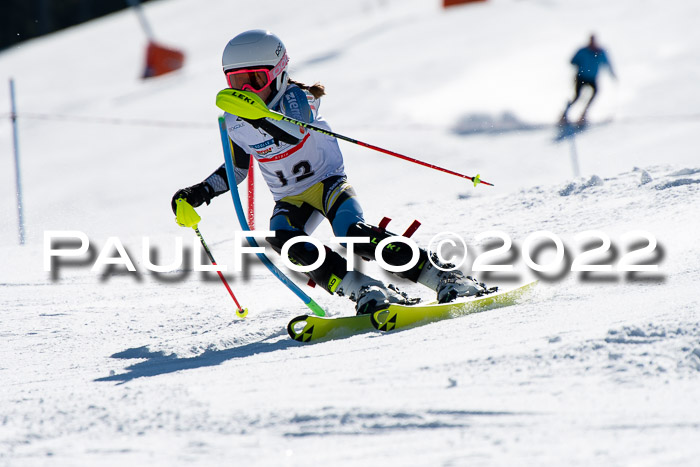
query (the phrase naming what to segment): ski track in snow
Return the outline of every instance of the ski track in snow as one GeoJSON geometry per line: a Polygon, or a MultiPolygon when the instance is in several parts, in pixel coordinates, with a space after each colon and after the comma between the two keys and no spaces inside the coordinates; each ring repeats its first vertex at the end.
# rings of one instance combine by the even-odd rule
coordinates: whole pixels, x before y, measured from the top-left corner
{"type": "MultiPolygon", "coordinates": [[[[220,0],[204,8],[193,0],[168,0],[143,6],[165,41],[187,46],[187,64],[180,73],[143,83],[135,79],[142,60],[132,12],[124,12],[0,53],[0,75],[16,77],[20,112],[213,123],[211,128],[180,129],[19,118],[28,241],[22,248],[17,243],[11,158],[0,158],[3,224],[0,228],[0,465],[445,465],[695,465],[700,454],[700,328],[699,301],[700,166],[697,157],[697,118],[683,118],[698,109],[698,7],[693,3],[592,1],[585,8],[563,0],[542,3],[495,0],[447,12],[418,0],[337,3],[306,0],[294,7],[271,0],[243,12],[220,0]],[[496,187],[478,187],[343,143],[347,171],[371,223],[392,216],[391,230],[403,231],[415,217],[423,223],[413,237],[422,246],[447,229],[465,238],[470,256],[462,269],[468,272],[477,254],[500,245],[492,239],[475,240],[481,232],[499,230],[512,238],[513,248],[498,260],[516,265],[513,273],[479,273],[479,280],[508,287],[539,278],[533,298],[520,304],[388,334],[373,332],[311,345],[295,343],[285,333],[288,320],[309,311],[255,260],[247,262],[243,274],[227,273],[228,282],[251,314],[242,321],[216,275],[194,272],[190,259],[170,273],[155,274],[144,269],[142,237],[148,235],[162,265],[173,259],[173,238],[181,236],[187,249],[201,250],[191,231],[175,227],[169,208],[171,192],[205,178],[221,161],[212,96],[223,86],[217,56],[231,32],[256,24],[271,28],[287,40],[294,75],[308,82],[322,80],[330,91],[320,110],[338,132],[494,182],[496,187]],[[571,178],[570,142],[553,143],[555,121],[571,91],[567,59],[590,31],[596,24],[621,79],[616,85],[603,78],[591,121],[611,121],[575,136],[582,177],[571,178]],[[645,260],[660,267],[658,272],[567,272],[576,255],[601,243],[579,244],[576,235],[591,229],[606,234],[613,246],[594,263],[616,265],[629,249],[646,245],[643,236],[626,245],[625,233],[645,230],[659,242],[645,260]],[[83,230],[91,240],[90,257],[50,273],[43,270],[43,231],[83,230]],[[562,239],[567,253],[562,270],[538,275],[525,266],[521,254],[526,237],[544,229],[562,239]],[[102,274],[89,269],[110,235],[121,239],[139,273],[116,267],[102,274]],[[466,116],[503,115],[502,128],[486,132],[466,116]],[[425,72],[448,64],[448,75],[425,90],[425,72]],[[104,52],[106,36],[120,36],[119,47],[104,52]],[[314,28],[297,28],[312,12],[317,15],[314,28]],[[462,123],[471,135],[462,137],[452,131],[462,123]],[[458,61],[445,43],[461,46],[458,61]],[[38,60],[53,76],[35,72],[38,60]],[[66,50],[92,60],[73,60],[66,50]]],[[[201,209],[201,230],[220,264],[232,264],[235,222],[230,201],[224,196],[201,209]]],[[[332,317],[354,313],[350,301],[304,288],[332,317]]],[[[431,295],[364,262],[360,268],[428,300],[431,295]]],[[[257,201],[259,225],[264,227],[272,202],[260,189],[257,201]]],[[[0,147],[11,147],[9,124],[0,121],[0,147]]],[[[553,249],[542,248],[538,260],[546,263],[553,249]]],[[[315,234],[326,241],[330,230],[323,225],[315,234]]],[[[7,96],[0,92],[0,108],[7,108],[7,96]]]]}

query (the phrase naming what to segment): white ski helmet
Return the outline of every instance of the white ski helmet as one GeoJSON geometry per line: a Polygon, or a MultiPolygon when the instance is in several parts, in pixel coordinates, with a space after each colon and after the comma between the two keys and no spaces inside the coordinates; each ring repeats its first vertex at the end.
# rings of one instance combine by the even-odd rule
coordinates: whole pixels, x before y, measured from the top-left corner
{"type": "Polygon", "coordinates": [[[262,30],[250,30],[237,35],[227,43],[222,56],[222,68],[225,73],[235,70],[262,68],[269,70],[270,86],[272,90],[271,99],[267,106],[272,107],[279,101],[286,90],[288,83],[288,58],[284,44],[277,36],[268,31],[262,30]]]}

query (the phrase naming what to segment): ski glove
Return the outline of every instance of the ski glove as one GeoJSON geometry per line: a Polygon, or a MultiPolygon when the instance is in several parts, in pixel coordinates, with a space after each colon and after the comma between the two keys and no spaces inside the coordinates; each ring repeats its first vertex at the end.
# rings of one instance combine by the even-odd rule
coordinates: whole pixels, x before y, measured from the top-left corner
{"type": "Polygon", "coordinates": [[[177,207],[177,199],[181,198],[185,200],[193,207],[198,207],[205,203],[208,205],[214,195],[214,191],[210,185],[206,182],[201,182],[201,183],[182,189],[178,190],[173,197],[171,202],[172,210],[176,215],[177,207]]]}

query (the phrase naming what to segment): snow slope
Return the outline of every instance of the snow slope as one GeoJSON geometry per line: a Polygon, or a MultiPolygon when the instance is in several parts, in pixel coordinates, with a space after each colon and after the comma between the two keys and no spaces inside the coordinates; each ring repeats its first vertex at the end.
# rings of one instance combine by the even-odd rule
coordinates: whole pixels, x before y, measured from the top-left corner
{"type": "MultiPolygon", "coordinates": [[[[0,119],[0,217],[0,304],[0,465],[466,465],[695,465],[700,451],[700,331],[699,300],[700,162],[697,152],[700,64],[700,5],[690,1],[494,1],[443,11],[439,2],[384,0],[349,2],[260,0],[253,9],[226,1],[167,0],[144,6],[160,41],[186,51],[186,67],[173,75],[140,82],[144,39],[135,16],[125,11],[0,53],[1,81],[15,77],[28,244],[18,246],[10,119],[0,119]],[[400,232],[416,217],[424,224],[413,237],[425,246],[435,234],[451,230],[466,240],[470,253],[464,271],[489,243],[478,234],[498,229],[514,241],[513,254],[499,258],[517,266],[514,274],[480,273],[480,279],[507,287],[539,277],[538,294],[528,303],[385,335],[370,333],[309,346],[290,341],[283,327],[306,308],[256,261],[248,262],[243,274],[226,274],[250,316],[236,320],[234,306],[215,275],[192,272],[192,264],[158,275],[145,269],[143,238],[147,236],[162,265],[175,259],[175,237],[199,252],[193,233],[176,226],[168,204],[176,189],[201,181],[221,163],[214,95],[224,84],[218,65],[223,44],[236,32],[255,27],[269,28],[285,39],[293,76],[306,82],[321,80],[329,91],[320,110],[337,132],[493,182],[496,186],[474,188],[453,177],[341,142],[348,174],[372,223],[387,215],[400,232]],[[611,238],[612,250],[597,261],[617,266],[628,250],[645,246],[638,231],[651,233],[659,245],[643,259],[660,267],[655,273],[533,273],[521,256],[526,237],[544,229],[557,235],[565,246],[567,267],[592,238],[576,235],[594,229],[611,238]],[[553,143],[555,122],[572,90],[569,57],[593,30],[608,49],[620,81],[604,76],[590,119],[612,123],[593,127],[570,142],[553,143]],[[44,231],[80,230],[90,238],[90,256],[51,273],[44,271],[44,231]],[[464,137],[453,130],[464,120],[479,114],[497,119],[507,112],[523,123],[518,131],[490,131],[464,137]],[[112,236],[120,239],[138,272],[89,268],[112,236]],[[571,150],[576,151],[582,177],[572,177],[571,150]]],[[[201,230],[219,263],[232,265],[236,222],[228,194],[201,209],[201,230]]],[[[352,314],[351,302],[305,288],[332,315],[352,314]]],[[[261,188],[257,201],[259,227],[264,227],[272,202],[261,188]]],[[[8,92],[1,92],[0,115],[9,112],[8,92]]],[[[416,285],[400,283],[409,293],[431,296],[416,285]]],[[[363,265],[365,272],[388,278],[376,265],[363,265]]],[[[329,228],[321,227],[315,235],[328,241],[329,228]]],[[[546,264],[553,251],[545,249],[538,261],[546,264]]]]}

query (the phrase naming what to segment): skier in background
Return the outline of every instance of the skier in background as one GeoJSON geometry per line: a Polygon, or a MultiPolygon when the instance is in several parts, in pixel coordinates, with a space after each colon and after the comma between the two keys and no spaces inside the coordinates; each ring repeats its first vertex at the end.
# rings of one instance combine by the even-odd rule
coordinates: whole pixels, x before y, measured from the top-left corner
{"type": "MultiPolygon", "coordinates": [[[[335,235],[339,237],[370,237],[371,243],[354,244],[355,253],[367,259],[375,259],[375,247],[380,241],[394,234],[365,222],[361,206],[345,175],[342,155],[336,139],[286,122],[267,119],[248,120],[225,112],[225,121],[234,160],[236,183],[240,184],[247,176],[251,154],[255,157],[276,203],[270,221],[270,229],[276,235],[266,239],[278,254],[286,242],[295,237],[310,234],[324,217],[330,222],[335,235]]],[[[223,52],[222,67],[230,88],[255,92],[269,108],[290,117],[330,130],[329,124],[318,114],[320,99],[326,92],[320,83],[309,86],[289,78],[287,50],[281,40],[269,31],[253,30],[239,34],[229,41],[223,52]]],[[[356,314],[365,314],[384,309],[391,303],[409,304],[418,302],[396,288],[357,271],[347,271],[347,260],[326,246],[326,258],[320,267],[306,274],[317,284],[330,293],[345,296],[356,303],[356,314]]],[[[419,261],[414,267],[397,275],[435,290],[439,301],[444,303],[460,297],[483,294],[486,290],[484,285],[456,270],[442,271],[452,266],[438,263],[436,255],[420,248],[419,261]]],[[[223,165],[202,182],[177,191],[172,199],[172,210],[176,212],[176,200],[182,198],[195,208],[230,190],[223,165]]],[[[317,249],[308,242],[299,242],[288,250],[291,263],[306,266],[314,264],[320,255],[317,249]]],[[[401,243],[399,248],[392,244],[384,248],[382,256],[387,263],[394,266],[407,264],[412,256],[411,249],[401,243]]]]}
{"type": "Polygon", "coordinates": [[[597,93],[597,83],[596,81],[600,67],[607,67],[612,77],[616,79],[616,76],[604,49],[599,46],[596,41],[595,35],[591,35],[588,45],[578,50],[571,60],[571,63],[577,67],[577,73],[575,79],[575,95],[573,100],[569,101],[565,109],[561,118],[562,123],[568,123],[568,112],[571,106],[579,99],[582,87],[587,86],[591,88],[592,94],[581,115],[579,122],[581,124],[585,123],[586,114],[597,93]]]}

